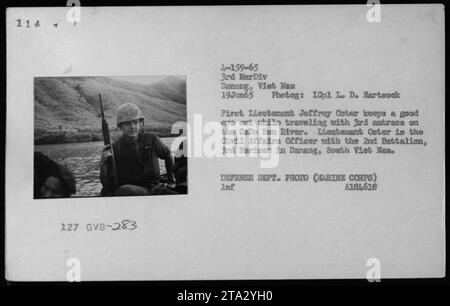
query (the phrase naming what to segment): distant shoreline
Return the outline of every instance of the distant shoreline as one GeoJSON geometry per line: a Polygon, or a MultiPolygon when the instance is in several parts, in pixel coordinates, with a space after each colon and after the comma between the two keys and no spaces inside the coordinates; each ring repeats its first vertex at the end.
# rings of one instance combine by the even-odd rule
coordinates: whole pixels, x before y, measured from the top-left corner
{"type": "MultiPolygon", "coordinates": [[[[34,141],[34,145],[64,144],[68,143],[72,143],[93,142],[103,141],[103,136],[101,131],[85,132],[74,133],[72,132],[61,132],[46,132],[42,133],[38,136],[35,135],[34,141]]],[[[155,134],[162,138],[172,137],[176,137],[178,135],[172,135],[169,130],[158,130],[150,129],[145,132],[150,132],[155,134]]],[[[111,130],[110,133],[112,139],[118,138],[119,133],[115,130],[111,130]]]]}

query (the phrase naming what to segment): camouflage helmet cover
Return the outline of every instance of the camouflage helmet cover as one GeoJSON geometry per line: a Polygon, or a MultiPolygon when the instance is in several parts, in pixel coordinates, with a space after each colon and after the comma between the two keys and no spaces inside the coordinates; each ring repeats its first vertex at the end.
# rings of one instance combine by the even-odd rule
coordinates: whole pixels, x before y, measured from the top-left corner
{"type": "Polygon", "coordinates": [[[142,112],[139,107],[132,103],[126,103],[121,105],[120,105],[117,111],[117,115],[116,122],[117,126],[124,122],[135,120],[144,120],[144,117],[142,112]]]}

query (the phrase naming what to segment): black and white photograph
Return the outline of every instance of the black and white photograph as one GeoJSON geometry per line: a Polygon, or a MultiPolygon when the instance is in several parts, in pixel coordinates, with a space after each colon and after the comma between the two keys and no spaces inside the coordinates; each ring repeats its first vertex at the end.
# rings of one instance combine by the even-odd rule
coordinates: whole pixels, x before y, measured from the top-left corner
{"type": "Polygon", "coordinates": [[[184,76],[125,76],[117,77],[95,76],[81,77],[34,77],[34,198],[89,197],[187,194],[187,157],[182,154],[184,141],[180,142],[178,146],[172,146],[183,133],[182,123],[186,121],[186,80],[184,76]]]}
{"type": "Polygon", "coordinates": [[[5,278],[10,282],[188,282],[214,285],[209,290],[176,288],[166,301],[207,304],[215,302],[277,301],[282,295],[268,287],[257,291],[252,285],[226,286],[216,282],[267,281],[279,283],[351,280],[370,285],[396,280],[439,279],[446,277],[445,136],[445,6],[439,3],[411,4],[360,3],[356,5],[265,5],[97,6],[82,2],[58,7],[16,6],[6,9],[5,248],[5,278]]]}

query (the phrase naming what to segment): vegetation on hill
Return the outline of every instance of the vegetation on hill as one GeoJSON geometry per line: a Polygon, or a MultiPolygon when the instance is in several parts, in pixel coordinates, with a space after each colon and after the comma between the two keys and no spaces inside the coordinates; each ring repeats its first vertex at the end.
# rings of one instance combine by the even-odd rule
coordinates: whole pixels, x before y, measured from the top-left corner
{"type": "Polygon", "coordinates": [[[145,130],[157,133],[162,137],[170,136],[170,129],[175,122],[186,121],[186,85],[183,79],[176,77],[168,77],[149,85],[121,81],[106,77],[39,77],[34,80],[35,117],[34,128],[34,134],[35,144],[44,144],[91,141],[102,141],[101,122],[98,94],[101,94],[105,116],[110,128],[112,137],[117,137],[115,117],[116,110],[122,103],[133,103],[140,107],[145,117],[145,130]]]}

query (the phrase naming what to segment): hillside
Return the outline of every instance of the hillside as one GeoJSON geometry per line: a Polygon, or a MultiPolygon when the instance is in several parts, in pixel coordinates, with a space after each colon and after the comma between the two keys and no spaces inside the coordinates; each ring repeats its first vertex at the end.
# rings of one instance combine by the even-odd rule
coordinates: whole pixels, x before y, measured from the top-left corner
{"type": "Polygon", "coordinates": [[[128,82],[105,77],[40,77],[34,79],[35,127],[35,144],[101,140],[101,125],[98,93],[102,96],[104,111],[111,130],[115,130],[115,113],[120,104],[130,102],[139,106],[144,114],[146,130],[150,130],[164,136],[169,136],[171,125],[178,121],[186,121],[186,85],[183,79],[176,77],[167,77],[157,82],[148,85],[128,82]]]}

